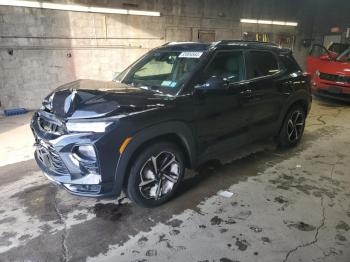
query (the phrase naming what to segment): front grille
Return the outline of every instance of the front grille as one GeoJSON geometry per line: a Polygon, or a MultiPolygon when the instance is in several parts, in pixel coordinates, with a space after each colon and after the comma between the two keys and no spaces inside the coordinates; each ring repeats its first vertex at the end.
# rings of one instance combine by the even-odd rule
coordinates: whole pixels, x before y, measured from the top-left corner
{"type": "Polygon", "coordinates": [[[320,79],[334,82],[339,82],[350,83],[350,78],[349,76],[345,76],[330,74],[324,73],[320,73],[320,79]]]}
{"type": "Polygon", "coordinates": [[[62,175],[66,175],[69,173],[60,156],[52,147],[45,147],[40,144],[35,145],[37,146],[36,153],[37,151],[37,156],[41,163],[47,168],[55,173],[62,175]]]}
{"type": "Polygon", "coordinates": [[[44,132],[47,132],[55,134],[60,135],[64,134],[64,130],[63,126],[57,123],[53,122],[50,121],[46,119],[39,116],[37,119],[39,128],[44,132]]]}

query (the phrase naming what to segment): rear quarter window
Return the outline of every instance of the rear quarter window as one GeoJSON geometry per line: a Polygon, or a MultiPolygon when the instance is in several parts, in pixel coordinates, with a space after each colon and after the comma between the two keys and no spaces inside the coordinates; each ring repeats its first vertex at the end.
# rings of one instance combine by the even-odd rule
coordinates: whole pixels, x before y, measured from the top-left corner
{"type": "Polygon", "coordinates": [[[279,58],[281,61],[283,65],[287,71],[288,72],[295,72],[302,71],[300,67],[293,56],[291,54],[288,54],[284,55],[280,55],[279,58]]]}
{"type": "Polygon", "coordinates": [[[278,62],[275,55],[272,52],[268,51],[249,51],[247,55],[247,61],[248,59],[247,68],[247,75],[248,79],[256,78],[266,76],[272,75],[278,72],[279,71],[279,67],[278,62]]]}

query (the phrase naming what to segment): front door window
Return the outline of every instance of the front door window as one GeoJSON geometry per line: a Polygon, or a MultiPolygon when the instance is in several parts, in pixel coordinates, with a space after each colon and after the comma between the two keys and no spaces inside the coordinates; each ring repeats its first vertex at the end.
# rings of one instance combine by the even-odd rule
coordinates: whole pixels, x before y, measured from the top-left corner
{"type": "Polygon", "coordinates": [[[243,53],[240,51],[229,51],[231,52],[221,51],[223,52],[218,52],[208,67],[205,71],[205,75],[209,78],[205,80],[207,80],[211,77],[216,77],[227,81],[231,83],[242,81],[244,78],[244,66],[243,53]]]}

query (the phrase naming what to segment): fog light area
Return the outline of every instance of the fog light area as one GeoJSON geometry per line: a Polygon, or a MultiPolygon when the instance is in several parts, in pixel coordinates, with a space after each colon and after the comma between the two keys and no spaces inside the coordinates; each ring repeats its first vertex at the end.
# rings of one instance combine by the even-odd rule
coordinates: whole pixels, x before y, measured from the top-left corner
{"type": "Polygon", "coordinates": [[[74,148],[73,153],[74,156],[80,161],[95,161],[96,159],[96,153],[94,147],[91,145],[81,145],[83,146],[78,146],[74,148]]]}
{"type": "Polygon", "coordinates": [[[100,192],[101,188],[101,185],[80,185],[64,184],[64,186],[68,189],[73,192],[85,192],[96,193],[100,192]]]}
{"type": "Polygon", "coordinates": [[[90,173],[80,178],[72,180],[72,183],[77,184],[89,185],[100,184],[101,182],[101,175],[97,174],[94,174],[90,173]]]}

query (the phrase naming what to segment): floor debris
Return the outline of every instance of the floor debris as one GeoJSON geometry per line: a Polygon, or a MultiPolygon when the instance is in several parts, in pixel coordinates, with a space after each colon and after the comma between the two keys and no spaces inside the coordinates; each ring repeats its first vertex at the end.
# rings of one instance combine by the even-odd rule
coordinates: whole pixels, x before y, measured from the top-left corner
{"type": "Polygon", "coordinates": [[[231,198],[234,194],[234,193],[227,191],[220,190],[218,193],[218,195],[226,198],[231,198]]]}

